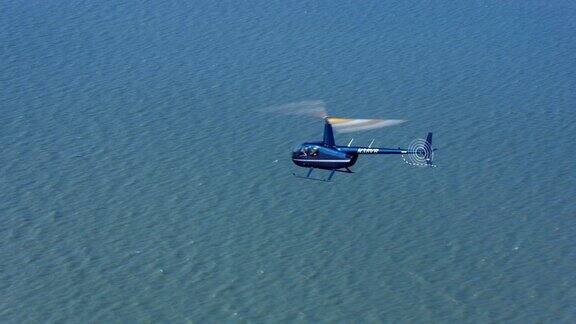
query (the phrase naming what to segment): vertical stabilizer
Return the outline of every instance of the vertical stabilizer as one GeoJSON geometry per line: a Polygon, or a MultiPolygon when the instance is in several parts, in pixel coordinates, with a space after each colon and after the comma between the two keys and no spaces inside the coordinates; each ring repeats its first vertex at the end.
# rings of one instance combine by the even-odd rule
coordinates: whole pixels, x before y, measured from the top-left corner
{"type": "Polygon", "coordinates": [[[429,165],[433,165],[433,161],[432,160],[433,154],[432,141],[433,133],[429,132],[426,139],[425,150],[426,154],[425,155],[426,164],[429,165]]]}
{"type": "Polygon", "coordinates": [[[325,118],[325,122],[323,140],[323,145],[326,146],[335,146],[335,142],[333,132],[332,125],[329,123],[328,118],[325,118]]]}

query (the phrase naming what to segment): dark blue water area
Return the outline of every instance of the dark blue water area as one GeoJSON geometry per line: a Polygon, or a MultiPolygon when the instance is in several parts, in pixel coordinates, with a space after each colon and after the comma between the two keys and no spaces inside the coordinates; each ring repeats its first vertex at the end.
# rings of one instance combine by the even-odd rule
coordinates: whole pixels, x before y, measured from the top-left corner
{"type": "Polygon", "coordinates": [[[477,1],[464,3],[353,1],[237,1],[180,3],[165,1],[15,1],[0,3],[0,188],[0,322],[343,322],[573,322],[576,315],[575,237],[576,185],[571,148],[576,134],[574,109],[576,102],[576,5],[569,1],[477,1]],[[264,113],[261,109],[304,100],[324,100],[331,116],[408,119],[404,125],[358,133],[336,135],[336,143],[374,144],[386,147],[404,146],[433,130],[436,168],[415,168],[396,156],[361,156],[352,175],[338,173],[330,183],[298,179],[292,173],[306,174],[289,160],[293,145],[322,137],[322,119],[264,113]]]}

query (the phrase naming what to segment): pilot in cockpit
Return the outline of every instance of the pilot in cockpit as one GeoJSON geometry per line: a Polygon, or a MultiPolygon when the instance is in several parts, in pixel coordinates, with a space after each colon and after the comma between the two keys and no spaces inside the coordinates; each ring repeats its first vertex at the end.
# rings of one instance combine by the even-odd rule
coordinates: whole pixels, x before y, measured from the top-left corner
{"type": "Polygon", "coordinates": [[[308,155],[312,157],[317,157],[319,152],[319,148],[315,146],[311,146],[313,147],[309,147],[308,151],[308,155]]]}

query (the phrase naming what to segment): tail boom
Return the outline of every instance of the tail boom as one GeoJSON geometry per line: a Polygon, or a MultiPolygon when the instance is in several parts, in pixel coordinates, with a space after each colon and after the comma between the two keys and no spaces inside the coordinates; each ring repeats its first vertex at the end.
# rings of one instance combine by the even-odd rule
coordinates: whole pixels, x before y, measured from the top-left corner
{"type": "Polygon", "coordinates": [[[382,148],[360,147],[355,147],[341,146],[336,147],[339,151],[351,154],[358,154],[356,155],[363,154],[415,154],[415,152],[413,153],[408,149],[404,149],[400,148],[396,149],[388,148],[382,148]]]}
{"type": "Polygon", "coordinates": [[[354,146],[336,146],[337,150],[352,155],[357,156],[363,154],[376,154],[385,155],[389,154],[412,155],[416,155],[418,160],[427,165],[433,165],[433,156],[432,139],[433,133],[428,133],[425,141],[423,140],[416,140],[410,146],[410,148],[378,148],[354,146]]]}

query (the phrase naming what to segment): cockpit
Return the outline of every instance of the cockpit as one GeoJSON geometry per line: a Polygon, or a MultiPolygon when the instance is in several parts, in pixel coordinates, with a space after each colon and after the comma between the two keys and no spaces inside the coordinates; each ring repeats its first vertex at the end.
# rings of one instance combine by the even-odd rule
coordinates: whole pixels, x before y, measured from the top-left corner
{"type": "Polygon", "coordinates": [[[320,151],[320,149],[317,145],[303,144],[298,146],[293,150],[293,157],[304,158],[313,158],[317,157],[320,151]]]}

